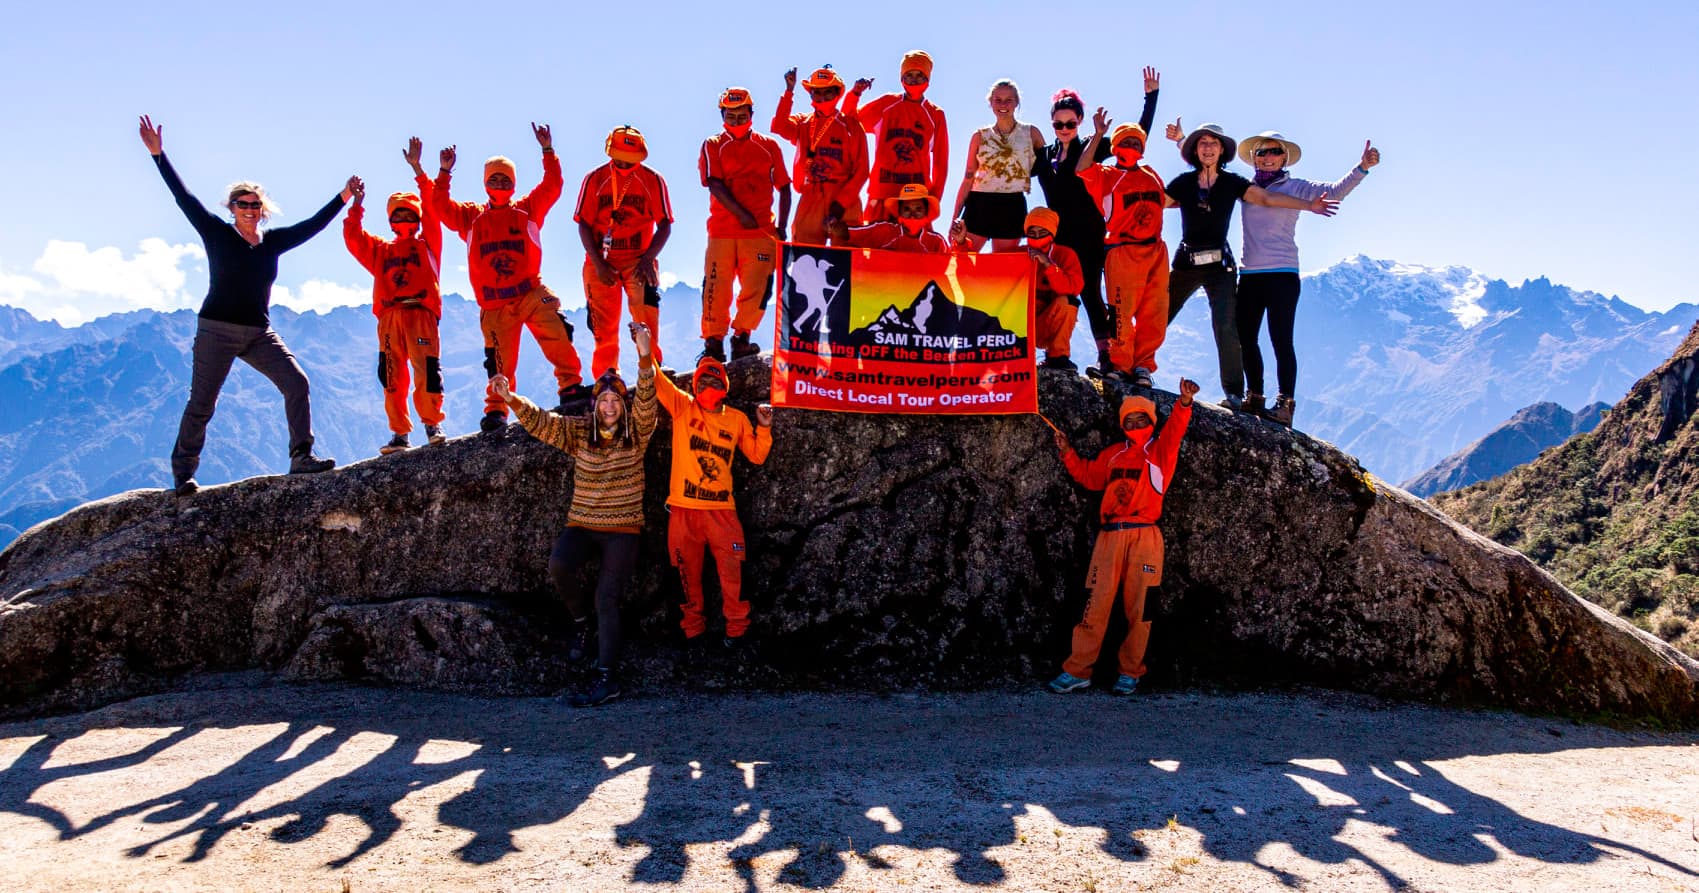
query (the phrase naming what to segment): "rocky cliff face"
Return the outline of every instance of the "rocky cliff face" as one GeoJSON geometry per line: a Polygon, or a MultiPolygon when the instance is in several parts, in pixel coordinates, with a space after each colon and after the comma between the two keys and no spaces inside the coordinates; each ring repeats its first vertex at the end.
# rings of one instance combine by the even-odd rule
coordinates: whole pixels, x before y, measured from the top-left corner
{"type": "MultiPolygon", "coordinates": [[[[159,687],[188,673],[259,665],[299,678],[355,678],[461,690],[539,693],[572,681],[546,593],[546,556],[569,503],[570,459],[512,428],[302,478],[258,478],[204,490],[188,500],[141,490],[88,505],[25,533],[0,559],[0,711],[76,708],[159,687]]],[[[1301,681],[1393,695],[1580,713],[1608,712],[1685,723],[1699,721],[1699,664],[1570,594],[1521,555],[1471,534],[1404,492],[1370,479],[1351,458],[1300,434],[1202,405],[1187,437],[1162,526],[1169,547],[1165,583],[1154,598],[1153,683],[1301,681]]],[[[1042,422],[1030,416],[950,418],[780,412],[767,465],[740,468],[738,500],[749,540],[744,589],[754,609],[757,656],[748,662],[686,657],[675,647],[677,583],[664,561],[665,429],[649,458],[649,518],[637,581],[623,603],[631,677],[647,685],[966,687],[1053,674],[1080,609],[1096,499],[1067,478],[1042,422]]],[[[1117,438],[1107,396],[1083,378],[1043,372],[1042,409],[1087,455],[1117,438]]],[[[754,359],[731,364],[737,394],[765,394],[768,369],[754,359]]]]}
{"type": "Polygon", "coordinates": [[[1634,620],[1692,654],[1699,654],[1699,424],[1693,420],[1699,385],[1699,326],[1695,326],[1670,358],[1635,384],[1592,433],[1577,437],[1501,477],[1435,498],[1435,503],[1452,516],[1504,544],[1526,552],[1582,595],[1634,620]]]}

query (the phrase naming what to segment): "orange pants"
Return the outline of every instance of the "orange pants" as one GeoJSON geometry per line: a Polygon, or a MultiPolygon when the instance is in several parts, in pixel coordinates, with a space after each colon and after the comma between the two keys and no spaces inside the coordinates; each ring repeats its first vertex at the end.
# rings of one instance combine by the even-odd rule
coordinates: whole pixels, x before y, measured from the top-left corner
{"type": "Polygon", "coordinates": [[[1043,349],[1047,357],[1067,357],[1070,353],[1071,336],[1076,324],[1078,307],[1070,297],[1059,295],[1038,298],[1035,317],[1036,321],[1036,347],[1043,349]]]}
{"type": "Polygon", "coordinates": [[[705,339],[724,338],[729,328],[739,332],[751,332],[760,326],[773,292],[773,275],[777,262],[777,243],[771,237],[723,238],[709,236],[707,243],[702,299],[701,332],[705,339]],[[737,287],[735,319],[731,315],[734,282],[737,287]]]}
{"type": "MultiPolygon", "coordinates": [[[[560,310],[560,301],[545,286],[539,286],[525,295],[480,310],[480,326],[484,336],[485,372],[492,377],[498,373],[505,376],[516,393],[519,387],[515,378],[519,354],[521,329],[529,329],[545,357],[554,367],[558,390],[581,383],[582,363],[571,342],[570,328],[560,310]]],[[[486,393],[485,412],[499,411],[505,416],[508,411],[507,404],[488,387],[486,393]]]]}
{"type": "Polygon", "coordinates": [[[610,251],[607,260],[617,273],[613,284],[603,283],[588,259],[584,263],[583,278],[587,307],[587,319],[595,344],[591,365],[592,378],[599,378],[603,372],[618,365],[622,328],[620,324],[620,299],[623,292],[631,320],[646,325],[654,336],[653,357],[658,365],[663,358],[659,342],[659,313],[660,293],[658,287],[644,284],[637,275],[641,251],[633,250],[610,251]]]}
{"type": "Polygon", "coordinates": [[[741,599],[741,573],[745,552],[743,531],[735,509],[696,509],[669,506],[668,548],[679,574],[684,595],[682,628],[687,638],[693,638],[705,632],[703,579],[705,550],[712,553],[719,576],[727,637],[740,637],[748,630],[749,605],[741,599]]]}
{"type": "MultiPolygon", "coordinates": [[[[825,222],[841,184],[823,184],[818,186],[810,185],[802,189],[792,221],[791,234],[793,242],[817,245],[825,245],[827,240],[825,222]]],[[[862,225],[862,207],[858,204],[844,208],[842,219],[845,224],[852,227],[862,225]]]]}
{"type": "Polygon", "coordinates": [[[1166,244],[1161,239],[1149,246],[1122,245],[1109,248],[1105,257],[1105,297],[1111,319],[1110,360],[1113,366],[1126,372],[1139,367],[1153,373],[1157,368],[1155,354],[1165,339],[1167,322],[1169,265],[1166,244]]]}
{"type": "Polygon", "coordinates": [[[1144,658],[1152,624],[1144,619],[1147,589],[1161,583],[1164,549],[1163,537],[1156,526],[1101,532],[1095,542],[1086,582],[1089,598],[1081,621],[1072,632],[1072,653],[1063,666],[1064,671],[1079,678],[1089,678],[1100,651],[1110,616],[1119,595],[1130,628],[1118,652],[1119,673],[1139,678],[1146,673],[1144,658]]]}
{"type": "Polygon", "coordinates": [[[398,306],[387,311],[377,322],[380,345],[378,376],[385,393],[384,404],[391,432],[405,435],[413,429],[406,405],[410,380],[417,385],[413,392],[413,401],[421,422],[427,425],[439,425],[443,420],[443,387],[440,368],[440,341],[438,335],[438,319],[425,307],[398,306]]]}

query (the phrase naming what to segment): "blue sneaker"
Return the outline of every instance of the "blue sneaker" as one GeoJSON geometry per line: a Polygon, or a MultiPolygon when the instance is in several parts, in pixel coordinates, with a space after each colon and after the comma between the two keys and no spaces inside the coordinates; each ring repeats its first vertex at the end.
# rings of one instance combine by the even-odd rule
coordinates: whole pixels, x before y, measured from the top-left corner
{"type": "Polygon", "coordinates": [[[1111,690],[1111,694],[1121,696],[1131,695],[1136,692],[1140,679],[1123,674],[1118,677],[1111,690]]]}
{"type": "Polygon", "coordinates": [[[1052,692],[1060,694],[1076,691],[1089,685],[1089,680],[1076,677],[1065,671],[1047,684],[1048,689],[1052,692]]]}

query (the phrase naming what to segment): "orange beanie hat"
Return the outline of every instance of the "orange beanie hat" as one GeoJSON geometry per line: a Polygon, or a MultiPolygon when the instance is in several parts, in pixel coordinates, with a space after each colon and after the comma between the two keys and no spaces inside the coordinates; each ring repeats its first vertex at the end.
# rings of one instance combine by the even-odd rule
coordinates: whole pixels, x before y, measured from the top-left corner
{"type": "Polygon", "coordinates": [[[422,216],[422,203],[420,197],[410,192],[399,192],[390,195],[386,205],[386,216],[393,216],[397,209],[405,208],[413,211],[416,216],[422,216]]]}
{"type": "Polygon", "coordinates": [[[900,68],[899,75],[912,71],[919,71],[929,79],[933,68],[933,61],[929,54],[921,50],[912,50],[904,55],[900,68]]]}
{"type": "Polygon", "coordinates": [[[516,167],[513,161],[503,156],[492,156],[484,164],[484,178],[486,182],[494,173],[505,173],[510,180],[517,180],[516,167]]]}
{"type": "Polygon", "coordinates": [[[1023,223],[1023,229],[1037,226],[1049,231],[1053,236],[1057,231],[1059,224],[1059,215],[1054,211],[1046,207],[1037,207],[1028,212],[1023,223]]]}

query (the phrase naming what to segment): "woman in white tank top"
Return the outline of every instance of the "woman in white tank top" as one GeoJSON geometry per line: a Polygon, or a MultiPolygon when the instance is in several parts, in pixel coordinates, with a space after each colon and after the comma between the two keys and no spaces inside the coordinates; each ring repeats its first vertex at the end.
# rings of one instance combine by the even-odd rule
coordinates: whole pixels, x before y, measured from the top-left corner
{"type": "Polygon", "coordinates": [[[952,218],[961,217],[966,225],[966,243],[976,252],[989,240],[993,251],[1012,251],[1019,247],[1026,211],[1025,194],[1030,191],[1031,173],[1038,149],[1045,144],[1045,137],[1034,125],[1016,120],[1015,113],[1020,103],[1018,86],[1010,79],[996,81],[988,95],[988,102],[996,117],[994,123],[975,132],[969,144],[966,172],[957,196],[952,218]]]}

